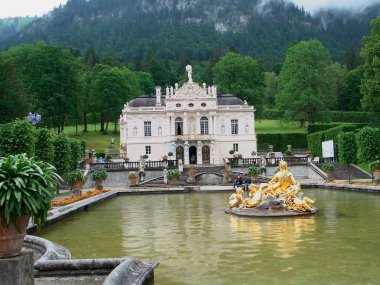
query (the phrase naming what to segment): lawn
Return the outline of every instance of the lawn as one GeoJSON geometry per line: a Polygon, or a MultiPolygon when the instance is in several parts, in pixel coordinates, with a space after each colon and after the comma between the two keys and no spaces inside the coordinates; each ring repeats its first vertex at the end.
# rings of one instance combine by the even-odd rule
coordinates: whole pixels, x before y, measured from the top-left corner
{"type": "Polygon", "coordinates": [[[256,133],[259,134],[263,134],[284,133],[305,133],[307,132],[306,128],[300,128],[299,126],[299,122],[284,123],[278,120],[262,120],[258,121],[258,119],[255,123],[256,127],[256,133]]]}
{"type": "Polygon", "coordinates": [[[83,126],[78,126],[78,132],[79,136],[75,136],[75,126],[69,126],[65,127],[64,132],[71,137],[86,141],[86,148],[91,151],[93,148],[98,152],[104,152],[106,148],[111,148],[111,140],[114,136],[115,149],[115,153],[119,151],[120,137],[119,133],[113,134],[114,125],[113,124],[109,126],[109,131],[107,135],[104,135],[99,131],[100,127],[98,124],[96,127],[96,132],[94,125],[88,125],[88,132],[86,133],[83,132],[83,126]]]}
{"type": "MultiPolygon", "coordinates": [[[[86,141],[87,145],[87,149],[91,150],[94,149],[98,152],[104,152],[105,148],[110,148],[111,140],[112,136],[114,137],[115,145],[115,150],[118,151],[118,147],[120,142],[120,137],[119,133],[113,134],[114,125],[110,123],[108,135],[103,135],[99,130],[100,128],[99,123],[96,127],[96,132],[95,130],[95,126],[91,124],[92,125],[88,125],[88,132],[83,134],[83,126],[79,126],[78,129],[79,136],[75,136],[75,126],[69,126],[65,127],[64,132],[71,137],[86,141]]],[[[278,120],[261,120],[256,122],[256,130],[257,134],[285,133],[306,133],[306,128],[300,128],[298,123],[283,123],[278,120]]]]}

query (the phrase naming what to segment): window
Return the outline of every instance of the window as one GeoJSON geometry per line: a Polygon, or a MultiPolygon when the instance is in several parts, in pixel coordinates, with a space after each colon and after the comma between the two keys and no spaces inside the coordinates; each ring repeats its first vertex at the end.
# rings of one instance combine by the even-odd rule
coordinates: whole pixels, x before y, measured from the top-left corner
{"type": "Polygon", "coordinates": [[[183,119],[178,117],[178,118],[175,119],[175,134],[176,136],[183,135],[183,119]]]}
{"type": "Polygon", "coordinates": [[[194,104],[193,103],[189,103],[188,107],[189,106],[191,108],[195,107],[194,106],[194,104]]]}
{"type": "Polygon", "coordinates": [[[233,150],[236,152],[240,151],[239,150],[238,143],[234,143],[233,146],[233,150]]]}
{"type": "Polygon", "coordinates": [[[209,134],[208,125],[208,118],[206,117],[202,117],[200,120],[200,127],[201,135],[207,135],[209,134]]]}
{"type": "Polygon", "coordinates": [[[151,146],[145,146],[145,153],[146,155],[150,155],[151,153],[151,146]]]}
{"type": "Polygon", "coordinates": [[[151,129],[151,121],[145,121],[144,124],[144,136],[152,136],[151,129]]]}
{"type": "Polygon", "coordinates": [[[180,102],[179,104],[178,102],[176,105],[177,108],[180,108],[181,106],[180,102]]]}
{"type": "Polygon", "coordinates": [[[231,134],[235,135],[238,134],[238,121],[237,119],[233,119],[232,121],[231,119],[231,134]]]}
{"type": "Polygon", "coordinates": [[[202,107],[206,107],[206,103],[202,103],[201,105],[202,107]]]}

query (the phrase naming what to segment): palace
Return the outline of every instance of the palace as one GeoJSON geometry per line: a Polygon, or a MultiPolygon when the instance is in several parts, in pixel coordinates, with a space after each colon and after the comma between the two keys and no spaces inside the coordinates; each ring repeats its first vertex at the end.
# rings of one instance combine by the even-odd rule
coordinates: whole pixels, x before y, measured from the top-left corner
{"type": "Polygon", "coordinates": [[[170,152],[174,153],[169,159],[181,159],[185,165],[194,164],[203,165],[212,164],[216,165],[223,164],[223,158],[231,156],[229,152],[233,150],[245,158],[252,157],[252,151],[257,152],[257,144],[255,130],[254,108],[233,95],[217,95],[216,86],[200,86],[192,81],[192,66],[186,66],[189,80],[180,87],[176,83],[174,87],[166,88],[165,97],[161,91],[161,87],[156,87],[156,94],[140,96],[126,103],[120,117],[120,153],[124,153],[132,161],[138,161],[141,155],[147,154],[150,160],[160,160],[170,152]]]}

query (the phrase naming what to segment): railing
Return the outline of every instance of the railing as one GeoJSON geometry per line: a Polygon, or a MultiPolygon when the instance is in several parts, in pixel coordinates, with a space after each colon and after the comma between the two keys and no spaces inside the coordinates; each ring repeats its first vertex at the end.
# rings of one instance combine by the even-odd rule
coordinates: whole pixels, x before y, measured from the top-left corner
{"type": "MultiPolygon", "coordinates": [[[[101,169],[108,170],[139,170],[140,168],[140,163],[139,161],[135,162],[117,162],[95,163],[91,163],[90,165],[90,169],[93,170],[101,169]]],[[[178,160],[168,160],[166,161],[146,161],[144,170],[155,169],[172,168],[176,168],[178,165],[178,160]]]]}
{"type": "MultiPolygon", "coordinates": [[[[288,157],[274,158],[265,158],[266,162],[266,165],[278,165],[278,163],[282,160],[286,161],[289,164],[295,165],[300,164],[307,164],[308,160],[308,156],[300,157],[286,156],[288,157]]],[[[232,166],[233,165],[237,165],[245,167],[250,166],[260,166],[262,162],[262,158],[244,158],[240,159],[236,158],[230,158],[228,159],[232,166]]]]}
{"type": "Polygon", "coordinates": [[[123,159],[127,157],[127,153],[106,153],[106,156],[110,156],[112,160],[113,159],[123,159]]]}
{"type": "Polygon", "coordinates": [[[211,135],[202,135],[194,134],[191,134],[187,135],[177,135],[175,136],[176,140],[182,141],[189,140],[211,140],[211,135]]]}

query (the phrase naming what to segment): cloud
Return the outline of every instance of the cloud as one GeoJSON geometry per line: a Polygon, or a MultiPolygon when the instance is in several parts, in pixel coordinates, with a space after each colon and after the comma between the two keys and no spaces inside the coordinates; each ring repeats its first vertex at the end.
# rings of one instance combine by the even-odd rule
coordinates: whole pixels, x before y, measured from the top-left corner
{"type": "Polygon", "coordinates": [[[0,18],[12,17],[25,16],[33,16],[37,15],[40,16],[54,9],[54,7],[58,7],[61,4],[65,4],[68,0],[0,0],[0,18]]]}
{"type": "Polygon", "coordinates": [[[290,0],[300,7],[303,6],[305,10],[310,12],[314,12],[322,8],[331,8],[352,9],[362,9],[368,5],[380,2],[380,0],[333,0],[335,1],[327,0],[290,0]]]}

